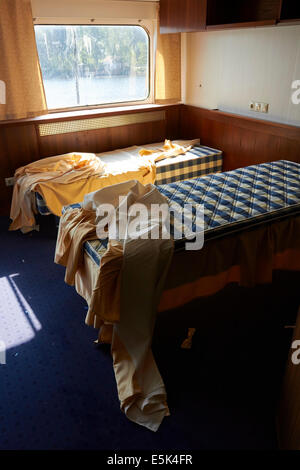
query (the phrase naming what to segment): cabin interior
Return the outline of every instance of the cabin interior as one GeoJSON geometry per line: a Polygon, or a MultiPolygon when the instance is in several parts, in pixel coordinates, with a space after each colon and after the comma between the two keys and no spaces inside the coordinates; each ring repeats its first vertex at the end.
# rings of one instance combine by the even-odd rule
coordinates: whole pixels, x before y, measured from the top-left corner
{"type": "Polygon", "coordinates": [[[0,0],[0,244],[0,450],[28,450],[171,451],[175,453],[208,450],[300,450],[300,1],[283,0],[0,0]],[[125,219],[125,233],[110,229],[125,219]],[[158,216],[151,210],[159,206],[158,216]]]}

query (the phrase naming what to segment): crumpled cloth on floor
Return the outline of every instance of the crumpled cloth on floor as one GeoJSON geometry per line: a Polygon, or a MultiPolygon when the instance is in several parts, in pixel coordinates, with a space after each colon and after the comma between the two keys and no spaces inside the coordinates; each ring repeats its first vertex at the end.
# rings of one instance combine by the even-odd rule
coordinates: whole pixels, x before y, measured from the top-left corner
{"type": "Polygon", "coordinates": [[[149,211],[152,204],[166,204],[166,200],[152,183],[145,186],[134,180],[105,188],[85,196],[81,209],[68,210],[61,218],[55,257],[56,262],[66,266],[66,283],[75,284],[79,293],[85,292],[84,296],[89,306],[86,323],[101,328],[99,336],[100,341],[110,342],[119,397],[122,409],[129,419],[154,431],[158,429],[164,416],[169,415],[165,387],[152,354],[151,343],[157,308],[175,247],[171,238],[161,238],[151,239],[151,234],[161,230],[164,222],[159,215],[141,224],[141,232],[149,238],[132,238],[128,230],[130,223],[135,219],[130,213],[130,208],[136,203],[144,205],[149,211]],[[116,208],[117,220],[121,218],[128,207],[127,227],[124,239],[110,239],[96,276],[90,289],[82,287],[84,280],[82,273],[83,255],[83,244],[88,239],[95,238],[97,218],[96,210],[99,205],[111,203],[116,208]],[[119,205],[119,196],[124,197],[119,205]]]}

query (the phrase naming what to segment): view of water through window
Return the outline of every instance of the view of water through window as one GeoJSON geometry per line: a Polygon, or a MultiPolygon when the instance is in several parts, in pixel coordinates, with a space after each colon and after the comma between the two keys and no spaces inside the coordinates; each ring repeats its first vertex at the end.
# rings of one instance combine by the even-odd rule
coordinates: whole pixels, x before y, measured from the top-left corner
{"type": "Polygon", "coordinates": [[[143,28],[139,26],[126,26],[95,25],[91,26],[53,25],[36,25],[35,30],[37,45],[47,101],[48,109],[144,100],[149,95],[149,37],[143,28]]]}

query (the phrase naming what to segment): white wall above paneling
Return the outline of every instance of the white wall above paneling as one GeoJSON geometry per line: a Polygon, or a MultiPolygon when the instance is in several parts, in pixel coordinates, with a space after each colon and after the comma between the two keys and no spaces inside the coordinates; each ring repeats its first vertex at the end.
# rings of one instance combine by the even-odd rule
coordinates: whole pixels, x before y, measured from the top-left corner
{"type": "Polygon", "coordinates": [[[141,1],[119,0],[31,0],[33,13],[33,17],[42,18],[97,18],[102,19],[111,18],[134,19],[132,18],[143,19],[156,19],[157,2],[153,1],[141,1]]]}
{"type": "Polygon", "coordinates": [[[182,47],[183,61],[183,95],[184,103],[209,108],[217,108],[221,110],[263,119],[300,125],[300,105],[293,104],[291,98],[293,92],[291,85],[294,80],[300,80],[300,26],[274,27],[258,28],[212,32],[195,33],[183,35],[182,47]],[[250,101],[269,103],[269,114],[264,114],[250,111],[248,106],[250,101]]]}

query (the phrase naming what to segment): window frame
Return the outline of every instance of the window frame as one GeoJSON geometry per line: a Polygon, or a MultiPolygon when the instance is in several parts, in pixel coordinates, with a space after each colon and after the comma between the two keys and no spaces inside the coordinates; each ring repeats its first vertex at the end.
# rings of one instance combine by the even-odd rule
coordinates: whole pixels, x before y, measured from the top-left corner
{"type": "Polygon", "coordinates": [[[94,26],[105,26],[109,25],[114,26],[138,26],[143,28],[147,35],[149,40],[148,75],[149,89],[149,93],[147,98],[143,100],[107,103],[103,104],[88,105],[48,109],[49,114],[55,113],[101,109],[118,107],[135,106],[149,104],[154,104],[154,58],[155,56],[154,51],[155,43],[154,39],[155,25],[155,20],[130,20],[114,19],[110,20],[104,19],[85,19],[76,18],[76,23],[73,19],[53,17],[49,18],[33,18],[34,25],[57,26],[55,25],[94,26]]]}

